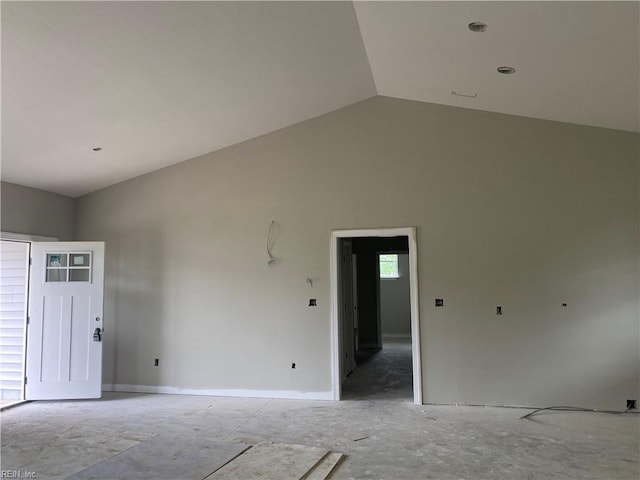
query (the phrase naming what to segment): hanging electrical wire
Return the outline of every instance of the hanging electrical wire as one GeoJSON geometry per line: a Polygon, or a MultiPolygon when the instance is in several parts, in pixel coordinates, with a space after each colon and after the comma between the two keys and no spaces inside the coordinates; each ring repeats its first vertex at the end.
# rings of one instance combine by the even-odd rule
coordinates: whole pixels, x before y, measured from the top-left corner
{"type": "Polygon", "coordinates": [[[275,241],[276,229],[276,222],[271,220],[268,230],[267,235],[266,248],[267,254],[269,258],[267,263],[270,267],[272,265],[276,262],[276,258],[272,255],[271,250],[275,241]]]}

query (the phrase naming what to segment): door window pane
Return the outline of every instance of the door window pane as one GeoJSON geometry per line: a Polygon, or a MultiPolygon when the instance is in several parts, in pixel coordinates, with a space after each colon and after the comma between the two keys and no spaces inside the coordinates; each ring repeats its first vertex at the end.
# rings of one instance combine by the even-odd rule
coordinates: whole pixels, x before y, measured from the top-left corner
{"type": "Polygon", "coordinates": [[[47,253],[46,260],[46,271],[45,282],[90,282],[91,278],[91,253],[80,252],[76,253],[59,253],[47,253]]]}
{"type": "Polygon", "coordinates": [[[71,259],[70,267],[90,267],[90,254],[79,254],[73,253],[69,255],[71,259]]]}
{"type": "Polygon", "coordinates": [[[90,269],[86,268],[82,269],[73,269],[73,268],[69,270],[69,282],[75,282],[80,281],[85,282],[89,281],[90,269]]]}
{"type": "Polygon", "coordinates": [[[67,278],[67,273],[66,269],[62,268],[53,268],[47,269],[46,276],[46,282],[66,282],[67,278]]]}
{"type": "Polygon", "coordinates": [[[47,254],[47,267],[67,267],[67,254],[60,254],[56,253],[54,254],[47,254]]]}

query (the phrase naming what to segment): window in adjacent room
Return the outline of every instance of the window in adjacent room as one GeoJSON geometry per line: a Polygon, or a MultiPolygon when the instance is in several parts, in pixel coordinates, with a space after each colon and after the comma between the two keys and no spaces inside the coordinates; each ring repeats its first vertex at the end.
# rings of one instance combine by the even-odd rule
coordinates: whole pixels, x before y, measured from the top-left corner
{"type": "Polygon", "coordinates": [[[379,254],[379,263],[380,279],[395,279],[399,278],[398,263],[398,254],[379,254]]]}

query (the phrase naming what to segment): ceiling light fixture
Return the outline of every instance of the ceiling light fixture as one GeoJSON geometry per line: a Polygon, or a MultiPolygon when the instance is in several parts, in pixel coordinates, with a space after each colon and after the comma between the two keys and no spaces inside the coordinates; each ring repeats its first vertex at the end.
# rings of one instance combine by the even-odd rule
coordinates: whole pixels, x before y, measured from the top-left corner
{"type": "Polygon", "coordinates": [[[468,24],[469,31],[470,30],[474,32],[485,32],[487,29],[487,24],[486,24],[482,22],[473,22],[468,24]]]}
{"type": "Polygon", "coordinates": [[[508,66],[501,66],[497,68],[497,71],[502,74],[512,74],[516,72],[515,68],[508,66]]]}
{"type": "Polygon", "coordinates": [[[98,152],[102,150],[102,148],[100,147],[95,147],[92,149],[94,152],[98,152]]]}

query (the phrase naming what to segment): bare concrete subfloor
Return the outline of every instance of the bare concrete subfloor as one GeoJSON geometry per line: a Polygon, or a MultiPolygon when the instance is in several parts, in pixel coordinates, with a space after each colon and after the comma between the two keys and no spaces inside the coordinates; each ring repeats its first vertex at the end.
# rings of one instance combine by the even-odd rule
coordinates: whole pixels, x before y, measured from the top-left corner
{"type": "Polygon", "coordinates": [[[342,390],[342,399],[347,400],[404,400],[409,401],[413,400],[411,339],[384,338],[382,350],[361,350],[356,357],[357,363],[356,369],[344,382],[342,390]]]}
{"type": "Polygon", "coordinates": [[[241,442],[252,444],[268,441],[315,446],[343,453],[348,456],[332,477],[338,479],[599,479],[637,480],[640,476],[639,459],[640,419],[636,416],[617,416],[589,413],[546,412],[526,420],[518,419],[529,410],[505,408],[413,405],[409,397],[404,400],[378,398],[337,402],[142,394],[106,393],[100,401],[31,402],[2,412],[1,469],[35,472],[39,479],[64,478],[158,435],[175,442],[241,442]]]}

